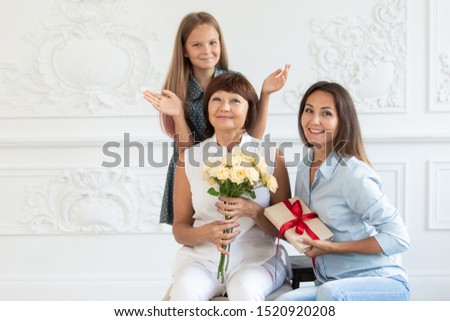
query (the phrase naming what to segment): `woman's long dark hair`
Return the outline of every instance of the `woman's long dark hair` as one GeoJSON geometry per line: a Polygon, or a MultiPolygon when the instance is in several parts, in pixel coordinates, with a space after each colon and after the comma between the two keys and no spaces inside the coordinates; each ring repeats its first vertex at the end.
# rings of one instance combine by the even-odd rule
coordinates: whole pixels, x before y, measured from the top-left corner
{"type": "Polygon", "coordinates": [[[334,139],[333,146],[340,155],[344,157],[349,157],[354,156],[370,166],[370,162],[367,157],[363,143],[360,127],[355,106],[351,97],[347,90],[339,84],[325,81],[321,81],[312,85],[305,93],[300,104],[300,108],[298,118],[298,125],[300,137],[304,143],[309,145],[306,139],[301,123],[301,118],[305,108],[306,102],[310,95],[316,91],[321,91],[329,93],[333,96],[339,120],[339,129],[337,135],[334,139]]]}

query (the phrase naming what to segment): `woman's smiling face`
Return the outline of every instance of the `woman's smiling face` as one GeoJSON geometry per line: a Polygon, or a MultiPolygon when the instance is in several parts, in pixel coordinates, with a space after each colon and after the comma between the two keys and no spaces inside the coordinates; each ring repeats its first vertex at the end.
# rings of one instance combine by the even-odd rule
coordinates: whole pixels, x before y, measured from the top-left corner
{"type": "Polygon", "coordinates": [[[241,131],[244,127],[246,120],[248,109],[248,101],[238,94],[224,91],[216,91],[211,97],[208,103],[208,108],[209,120],[216,132],[223,131],[229,132],[232,131],[241,131]]]}
{"type": "Polygon", "coordinates": [[[305,107],[301,117],[301,125],[307,141],[316,148],[330,148],[329,151],[334,145],[334,140],[337,135],[339,128],[339,119],[335,104],[334,98],[330,93],[319,90],[312,93],[307,99],[305,107]]]}

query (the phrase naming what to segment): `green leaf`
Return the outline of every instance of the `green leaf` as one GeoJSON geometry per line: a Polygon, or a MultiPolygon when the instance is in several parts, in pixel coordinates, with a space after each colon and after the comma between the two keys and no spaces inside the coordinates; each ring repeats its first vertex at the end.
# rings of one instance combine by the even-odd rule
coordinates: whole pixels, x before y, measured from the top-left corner
{"type": "Polygon", "coordinates": [[[211,195],[215,196],[219,196],[220,194],[221,193],[217,191],[212,187],[210,188],[209,188],[207,192],[211,195]]]}
{"type": "Polygon", "coordinates": [[[248,191],[249,190],[245,191],[244,191],[243,195],[244,194],[251,198],[251,199],[255,199],[256,198],[256,194],[255,194],[254,190],[248,191]]]}

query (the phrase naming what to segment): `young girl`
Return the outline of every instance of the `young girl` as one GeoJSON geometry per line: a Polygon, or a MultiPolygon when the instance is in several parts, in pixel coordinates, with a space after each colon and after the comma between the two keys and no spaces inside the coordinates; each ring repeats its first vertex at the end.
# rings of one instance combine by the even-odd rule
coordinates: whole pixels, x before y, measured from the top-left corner
{"type": "MultiPolygon", "coordinates": [[[[163,131],[175,140],[173,156],[169,165],[161,210],[160,223],[173,224],[173,187],[175,166],[179,155],[184,149],[204,140],[206,122],[202,110],[204,91],[212,78],[228,72],[228,57],[222,33],[219,24],[213,16],[205,12],[189,13],[182,21],[177,32],[171,64],[164,88],[160,94],[148,90],[144,92],[144,98],[150,102],[160,113],[163,131]]],[[[284,70],[279,69],[267,77],[263,83],[258,111],[258,121],[255,127],[250,132],[254,137],[261,138],[264,134],[268,110],[269,95],[282,88],[287,78],[289,67],[287,64],[284,70]]]]}
{"type": "Polygon", "coordinates": [[[212,79],[205,93],[204,112],[210,137],[199,144],[188,148],[182,155],[176,168],[174,194],[175,219],[173,225],[173,233],[177,242],[183,245],[176,255],[173,271],[174,277],[170,300],[208,300],[227,291],[229,300],[263,300],[283,284],[285,272],[280,260],[276,260],[275,236],[279,232],[264,215],[264,208],[290,197],[290,186],[286,167],[283,158],[275,147],[267,149],[261,141],[251,137],[246,133],[256,125],[258,97],[248,80],[240,74],[228,73],[212,79]],[[242,198],[228,198],[209,195],[207,191],[211,186],[204,176],[201,165],[209,159],[208,155],[223,156],[239,148],[245,153],[250,153],[266,159],[267,171],[275,177],[279,187],[274,194],[264,187],[255,188],[256,199],[242,198]],[[220,253],[230,255],[229,265],[224,284],[219,280],[217,275],[220,253]],[[221,246],[231,244],[231,251],[227,252],[221,246]],[[233,233],[223,233],[230,228],[234,228],[233,233]]]}
{"type": "Polygon", "coordinates": [[[354,104],[348,92],[337,83],[319,82],[309,88],[301,101],[298,122],[301,140],[310,148],[308,154],[298,168],[296,184],[296,193],[306,205],[310,207],[331,230],[334,234],[333,241],[309,240],[304,238],[303,243],[313,246],[304,254],[315,259],[316,286],[303,287],[280,296],[277,300],[408,300],[410,296],[405,269],[401,265],[400,253],[409,248],[409,238],[405,227],[397,210],[390,202],[382,191],[380,178],[371,167],[364,150],[358,119],[354,104]]]}

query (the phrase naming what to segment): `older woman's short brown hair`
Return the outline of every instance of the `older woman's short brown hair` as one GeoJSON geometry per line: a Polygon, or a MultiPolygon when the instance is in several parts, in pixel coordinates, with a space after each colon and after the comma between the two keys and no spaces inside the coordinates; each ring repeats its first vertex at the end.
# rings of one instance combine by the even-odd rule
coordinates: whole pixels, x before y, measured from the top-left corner
{"type": "Polygon", "coordinates": [[[254,127],[256,120],[258,105],[258,96],[254,88],[248,80],[243,75],[236,73],[226,73],[213,78],[210,82],[205,92],[203,107],[204,116],[206,121],[206,127],[205,132],[207,137],[211,137],[214,133],[214,128],[209,120],[208,106],[211,96],[218,91],[223,91],[240,95],[248,102],[248,110],[244,127],[247,132],[254,127]]]}

